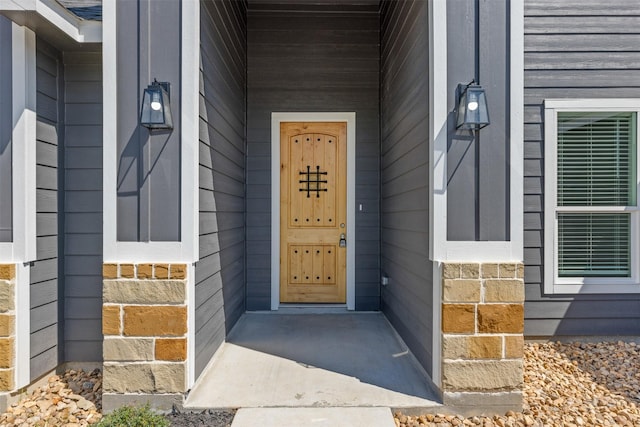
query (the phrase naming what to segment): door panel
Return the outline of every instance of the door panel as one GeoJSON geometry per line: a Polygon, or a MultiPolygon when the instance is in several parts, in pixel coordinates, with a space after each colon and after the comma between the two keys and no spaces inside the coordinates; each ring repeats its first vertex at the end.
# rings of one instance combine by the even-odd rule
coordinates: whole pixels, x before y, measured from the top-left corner
{"type": "Polygon", "coordinates": [[[342,235],[346,236],[346,123],[320,122],[281,122],[280,148],[281,152],[281,166],[280,183],[281,187],[280,284],[280,301],[284,303],[346,303],[346,247],[340,247],[339,243],[342,235]]]}

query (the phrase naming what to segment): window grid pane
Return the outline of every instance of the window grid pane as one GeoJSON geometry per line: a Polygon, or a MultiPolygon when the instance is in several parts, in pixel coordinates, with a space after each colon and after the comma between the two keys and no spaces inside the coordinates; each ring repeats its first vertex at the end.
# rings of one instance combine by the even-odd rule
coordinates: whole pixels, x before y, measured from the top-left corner
{"type": "Polygon", "coordinates": [[[585,213],[558,213],[558,277],[631,277],[630,255],[631,251],[630,236],[630,214],[624,213],[619,214],[585,213]]]}
{"type": "Polygon", "coordinates": [[[636,204],[636,174],[635,113],[572,113],[558,112],[558,193],[557,200],[558,206],[628,206],[636,204]]]}

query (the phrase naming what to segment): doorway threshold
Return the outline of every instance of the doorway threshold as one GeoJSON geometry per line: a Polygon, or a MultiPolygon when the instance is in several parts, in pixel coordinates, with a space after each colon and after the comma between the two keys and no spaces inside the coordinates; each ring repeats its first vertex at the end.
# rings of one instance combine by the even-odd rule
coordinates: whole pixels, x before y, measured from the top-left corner
{"type": "Polygon", "coordinates": [[[278,310],[271,311],[271,313],[278,314],[342,314],[353,313],[353,311],[349,311],[346,304],[280,304],[278,310]]]}

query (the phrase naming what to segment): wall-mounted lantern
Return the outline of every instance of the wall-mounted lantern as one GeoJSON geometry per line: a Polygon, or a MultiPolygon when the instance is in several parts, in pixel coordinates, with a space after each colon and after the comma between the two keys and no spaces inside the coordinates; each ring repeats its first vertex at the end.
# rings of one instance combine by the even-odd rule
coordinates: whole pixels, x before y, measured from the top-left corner
{"type": "Polygon", "coordinates": [[[170,83],[166,82],[159,82],[154,79],[153,83],[148,86],[144,91],[142,105],[140,120],[141,125],[150,129],[173,129],[172,117],[170,103],[170,83]]]}
{"type": "Polygon", "coordinates": [[[468,84],[459,84],[457,88],[458,102],[456,128],[468,130],[478,130],[483,128],[490,124],[489,116],[485,92],[483,88],[474,81],[468,84]]]}

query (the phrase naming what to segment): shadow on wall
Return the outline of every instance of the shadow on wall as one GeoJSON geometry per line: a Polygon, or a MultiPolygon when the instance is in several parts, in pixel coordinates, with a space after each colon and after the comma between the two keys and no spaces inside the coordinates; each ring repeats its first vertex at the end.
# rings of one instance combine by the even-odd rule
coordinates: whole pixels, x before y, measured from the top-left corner
{"type": "Polygon", "coordinates": [[[245,110],[244,75],[240,76],[230,72],[223,64],[225,60],[222,52],[207,50],[203,46],[201,64],[200,139],[199,191],[200,259],[196,264],[196,372],[201,372],[245,310],[245,110]]]}

